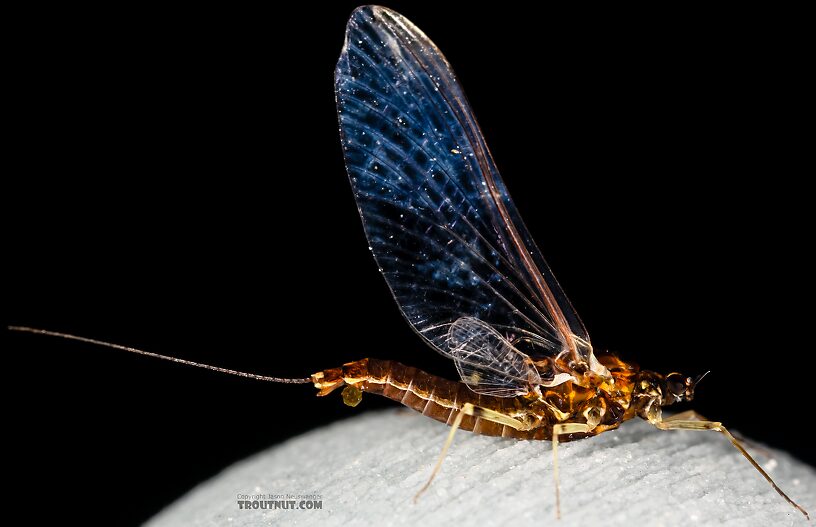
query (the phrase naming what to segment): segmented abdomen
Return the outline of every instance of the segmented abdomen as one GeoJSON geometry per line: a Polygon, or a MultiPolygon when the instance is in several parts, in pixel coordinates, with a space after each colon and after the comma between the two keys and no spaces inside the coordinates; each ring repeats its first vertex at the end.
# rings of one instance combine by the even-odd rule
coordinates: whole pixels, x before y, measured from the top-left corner
{"type": "MultiPolygon", "coordinates": [[[[514,397],[498,397],[476,394],[463,383],[451,381],[390,360],[364,359],[333,369],[322,372],[313,377],[318,388],[323,387],[321,394],[325,394],[344,383],[357,385],[362,391],[387,397],[438,421],[451,425],[465,402],[510,416],[524,414],[521,401],[514,397]]],[[[552,427],[548,422],[530,431],[519,431],[509,426],[496,423],[483,418],[464,415],[459,428],[483,435],[509,437],[524,439],[550,439],[552,427]]]]}

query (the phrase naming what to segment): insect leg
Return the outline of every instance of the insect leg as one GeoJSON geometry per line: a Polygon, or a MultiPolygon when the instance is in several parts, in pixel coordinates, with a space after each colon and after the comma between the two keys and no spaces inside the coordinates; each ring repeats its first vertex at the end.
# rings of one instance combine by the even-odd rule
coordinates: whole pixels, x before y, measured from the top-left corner
{"type": "Polygon", "coordinates": [[[448,450],[453,440],[455,433],[460,426],[463,418],[466,415],[477,417],[490,421],[509,426],[517,430],[527,430],[531,427],[526,423],[496,411],[481,407],[477,407],[470,403],[465,403],[458,412],[455,418],[436,464],[428,480],[420,489],[414,497],[414,503],[428,489],[434,478],[439,471],[448,450]]]}
{"type": "Polygon", "coordinates": [[[722,433],[732,444],[753,466],[785,500],[802,513],[805,517],[809,519],[808,513],[781,490],[772,479],[750,455],[740,443],[720,422],[704,420],[690,419],[686,417],[699,418],[703,417],[695,412],[689,411],[675,415],[654,423],[657,428],[663,430],[709,430],[722,433]]]}
{"type": "Polygon", "coordinates": [[[662,420],[662,422],[669,422],[677,420],[685,420],[706,421],[710,421],[710,420],[693,410],[687,410],[670,416],[662,420]]]}
{"type": "Polygon", "coordinates": [[[559,436],[564,434],[579,433],[585,433],[591,431],[592,427],[584,423],[565,423],[561,424],[555,424],[553,427],[552,439],[553,447],[553,470],[555,486],[556,500],[556,518],[560,520],[560,492],[559,487],[558,450],[559,436]]]}
{"type": "MultiPolygon", "coordinates": [[[[765,448],[751,440],[746,438],[735,432],[733,434],[736,439],[745,446],[760,453],[763,456],[767,458],[774,458],[773,454],[765,448]]],[[[688,410],[673,415],[663,421],[682,420],[711,421],[694,410],[688,410]]]]}

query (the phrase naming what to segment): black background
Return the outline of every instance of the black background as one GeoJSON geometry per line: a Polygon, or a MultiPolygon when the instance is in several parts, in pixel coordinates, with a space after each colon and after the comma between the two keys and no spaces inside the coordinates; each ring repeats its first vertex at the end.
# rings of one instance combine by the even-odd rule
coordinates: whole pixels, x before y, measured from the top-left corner
{"type": "MultiPolygon", "coordinates": [[[[332,76],[352,2],[257,11],[123,9],[26,13],[13,21],[20,31],[13,47],[8,152],[3,199],[4,321],[74,333],[184,358],[268,375],[301,376],[367,356],[393,358],[451,377],[452,365],[426,348],[405,324],[368,252],[344,170],[337,133],[332,76]]],[[[805,153],[801,45],[793,14],[732,12],[536,12],[512,3],[484,6],[391,3],[433,38],[457,70],[517,206],[600,349],[611,349],[651,370],[712,373],[700,387],[693,408],[746,434],[816,463],[807,433],[797,429],[801,409],[812,405],[808,379],[814,365],[809,334],[810,195],[803,187],[805,153]]],[[[358,409],[344,408],[339,397],[315,399],[312,387],[255,382],[52,338],[5,333],[7,436],[15,440],[10,461],[20,460],[18,498],[47,497],[60,514],[78,509],[108,525],[133,525],[236,460],[329,421],[393,404],[368,397],[358,409]]]]}

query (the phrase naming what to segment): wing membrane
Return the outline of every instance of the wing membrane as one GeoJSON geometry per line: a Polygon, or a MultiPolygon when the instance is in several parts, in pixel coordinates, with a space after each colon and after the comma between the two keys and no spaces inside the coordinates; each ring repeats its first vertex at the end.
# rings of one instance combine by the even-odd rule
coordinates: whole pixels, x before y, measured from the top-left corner
{"type": "Polygon", "coordinates": [[[539,373],[529,357],[518,350],[494,329],[483,321],[470,317],[461,317],[449,327],[447,354],[452,357],[462,380],[476,393],[503,397],[514,396],[528,393],[531,388],[542,383],[539,373]]]}
{"type": "Polygon", "coordinates": [[[444,56],[417,27],[400,15],[383,7],[367,6],[355,10],[347,26],[346,41],[335,74],[337,106],[346,165],[371,250],[404,316],[420,335],[442,354],[452,356],[448,339],[452,324],[464,317],[485,322],[493,328],[534,342],[531,353],[553,357],[567,351],[576,359],[590,364],[591,347],[576,342],[588,343],[588,334],[528,233],[493,162],[465,96],[444,56]]]}

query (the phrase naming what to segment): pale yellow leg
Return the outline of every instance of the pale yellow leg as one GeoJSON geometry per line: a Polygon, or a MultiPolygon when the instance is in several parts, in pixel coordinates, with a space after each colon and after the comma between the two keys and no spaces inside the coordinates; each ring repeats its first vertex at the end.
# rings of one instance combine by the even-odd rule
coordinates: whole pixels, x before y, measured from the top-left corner
{"type": "Polygon", "coordinates": [[[553,470],[555,486],[556,500],[556,518],[560,520],[560,491],[559,487],[558,450],[559,439],[560,435],[574,433],[585,433],[591,431],[592,428],[587,424],[579,423],[564,423],[553,425],[553,435],[552,439],[553,447],[553,470]]]}
{"type": "MultiPolygon", "coordinates": [[[[773,458],[773,455],[770,451],[751,440],[741,436],[741,434],[733,433],[734,437],[741,443],[749,448],[758,452],[763,456],[769,458],[773,458]]],[[[680,420],[689,420],[710,421],[710,420],[693,410],[687,410],[673,415],[663,421],[680,420]]]]}
{"type": "Polygon", "coordinates": [[[531,426],[519,420],[493,410],[475,406],[470,403],[465,403],[457,414],[444,444],[442,450],[435,466],[428,480],[414,497],[414,503],[428,489],[434,478],[441,468],[443,461],[452,442],[456,431],[460,427],[463,417],[467,415],[478,417],[490,421],[509,426],[517,430],[529,430],[531,426]]]}
{"type": "Polygon", "coordinates": [[[809,520],[809,516],[805,509],[804,509],[784,493],[775,483],[772,479],[750,455],[733,435],[719,422],[706,420],[700,415],[693,411],[687,411],[675,415],[654,423],[657,428],[663,430],[709,430],[719,432],[729,439],[732,444],[753,466],[770,484],[778,494],[799,511],[809,520]]]}
{"type": "Polygon", "coordinates": [[[687,411],[680,412],[669,417],[662,419],[662,422],[670,422],[676,420],[687,420],[706,421],[710,421],[710,420],[693,410],[685,410],[687,411]]]}

